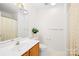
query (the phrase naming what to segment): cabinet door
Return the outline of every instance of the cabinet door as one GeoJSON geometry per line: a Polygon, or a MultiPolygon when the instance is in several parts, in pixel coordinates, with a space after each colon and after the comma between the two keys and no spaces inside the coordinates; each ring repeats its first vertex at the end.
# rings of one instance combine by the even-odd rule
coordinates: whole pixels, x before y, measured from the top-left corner
{"type": "Polygon", "coordinates": [[[39,56],[39,43],[38,43],[30,49],[30,56],[39,56]]]}
{"type": "Polygon", "coordinates": [[[29,51],[25,52],[22,56],[30,56],[29,53],[29,51]]]}

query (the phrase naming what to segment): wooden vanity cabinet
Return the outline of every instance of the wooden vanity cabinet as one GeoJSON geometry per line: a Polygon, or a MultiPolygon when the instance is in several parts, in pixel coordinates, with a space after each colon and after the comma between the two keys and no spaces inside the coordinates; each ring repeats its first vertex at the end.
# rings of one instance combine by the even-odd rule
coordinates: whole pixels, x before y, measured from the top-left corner
{"type": "Polygon", "coordinates": [[[22,56],[39,56],[40,49],[39,48],[39,43],[38,43],[32,47],[29,51],[25,52],[22,56]]]}
{"type": "Polygon", "coordinates": [[[26,52],[21,56],[29,56],[29,51],[28,51],[26,52]]]}
{"type": "Polygon", "coordinates": [[[31,48],[30,51],[30,56],[38,56],[39,54],[39,44],[37,44],[31,48]]]}

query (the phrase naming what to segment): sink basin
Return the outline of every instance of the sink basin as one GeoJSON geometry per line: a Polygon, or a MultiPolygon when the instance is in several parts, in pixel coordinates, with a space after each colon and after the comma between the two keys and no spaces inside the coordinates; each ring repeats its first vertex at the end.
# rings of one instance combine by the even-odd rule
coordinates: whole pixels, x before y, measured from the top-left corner
{"type": "Polygon", "coordinates": [[[5,43],[3,42],[3,43],[0,43],[0,56],[3,56],[4,55],[4,56],[21,56],[21,55],[33,47],[36,43],[38,43],[39,41],[36,41],[36,40],[31,40],[31,39],[24,38],[19,40],[13,40],[13,41],[7,42],[5,43]],[[19,41],[20,43],[19,45],[16,45],[17,41],[19,41]],[[3,43],[4,43],[4,44],[3,43]]]}
{"type": "Polygon", "coordinates": [[[14,45],[12,49],[13,50],[14,50],[20,54],[24,54],[22,53],[25,52],[29,50],[31,44],[30,43],[26,41],[22,41],[22,43],[21,41],[19,45],[14,45]]]}

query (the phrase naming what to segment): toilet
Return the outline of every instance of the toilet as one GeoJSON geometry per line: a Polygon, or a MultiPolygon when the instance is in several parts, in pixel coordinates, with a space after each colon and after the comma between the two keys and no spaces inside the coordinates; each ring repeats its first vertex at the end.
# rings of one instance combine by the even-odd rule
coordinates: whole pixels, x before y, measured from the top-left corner
{"type": "Polygon", "coordinates": [[[41,50],[40,55],[42,56],[46,56],[47,55],[46,50],[47,48],[45,44],[41,44],[40,42],[40,52],[41,50]]]}
{"type": "MultiPolygon", "coordinates": [[[[45,44],[41,43],[39,43],[40,47],[40,56],[46,56],[47,55],[46,51],[47,47],[45,44]]],[[[33,39],[38,40],[38,37],[34,37],[33,39]]]]}

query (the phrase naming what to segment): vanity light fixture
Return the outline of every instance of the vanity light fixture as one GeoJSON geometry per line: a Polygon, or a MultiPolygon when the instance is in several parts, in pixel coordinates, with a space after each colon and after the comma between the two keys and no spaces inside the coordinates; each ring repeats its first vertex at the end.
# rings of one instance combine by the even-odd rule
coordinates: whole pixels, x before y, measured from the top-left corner
{"type": "Polygon", "coordinates": [[[26,10],[24,9],[23,13],[27,15],[29,13],[28,10],[26,10]]]}
{"type": "Polygon", "coordinates": [[[44,5],[53,6],[57,5],[55,4],[57,3],[44,3],[44,5]]]}
{"type": "Polygon", "coordinates": [[[57,4],[55,3],[49,3],[53,6],[55,6],[57,4]]]}
{"type": "Polygon", "coordinates": [[[22,3],[18,3],[16,4],[20,10],[22,10],[24,15],[27,15],[29,13],[28,10],[27,11],[24,7],[24,4],[22,3]]]}

